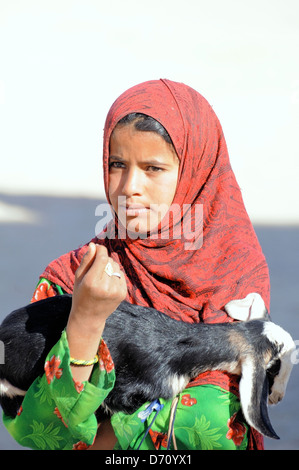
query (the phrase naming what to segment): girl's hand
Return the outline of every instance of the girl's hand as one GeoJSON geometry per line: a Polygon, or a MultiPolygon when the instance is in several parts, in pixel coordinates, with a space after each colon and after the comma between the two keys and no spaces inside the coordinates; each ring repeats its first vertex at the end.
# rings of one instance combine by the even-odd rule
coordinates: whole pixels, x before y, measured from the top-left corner
{"type": "Polygon", "coordinates": [[[126,283],[124,275],[121,271],[118,264],[108,257],[108,253],[106,247],[90,243],[87,253],[84,256],[79,267],[76,271],[72,303],[71,316],[81,317],[85,324],[89,321],[93,329],[97,324],[101,325],[126,297],[127,291],[126,283]],[[105,271],[105,267],[109,261],[112,266],[114,272],[119,273],[121,277],[109,276],[105,271]]]}

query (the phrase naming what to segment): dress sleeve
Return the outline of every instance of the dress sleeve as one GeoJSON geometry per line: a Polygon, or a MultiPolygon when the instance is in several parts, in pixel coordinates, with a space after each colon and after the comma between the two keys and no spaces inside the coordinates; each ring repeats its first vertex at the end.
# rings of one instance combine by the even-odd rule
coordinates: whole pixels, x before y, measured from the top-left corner
{"type": "MultiPolygon", "coordinates": [[[[36,379],[27,391],[16,417],[12,418],[4,415],[2,420],[8,431],[17,442],[23,446],[34,449],[47,450],[63,449],[67,450],[74,449],[86,449],[93,444],[97,431],[97,423],[95,412],[105,399],[114,386],[115,378],[114,365],[108,349],[103,339],[101,339],[99,350],[99,363],[95,365],[90,380],[80,383],[73,380],[70,365],[70,353],[67,340],[66,332],[63,331],[60,340],[56,343],[47,356],[44,366],[45,373],[36,379]]],[[[33,301],[56,294],[56,286],[45,280],[40,280],[33,297],[33,301]]]]}
{"type": "Polygon", "coordinates": [[[45,278],[40,278],[40,279],[36,287],[32,297],[31,302],[34,302],[58,295],[62,295],[65,293],[62,288],[58,285],[51,282],[45,278]]]}

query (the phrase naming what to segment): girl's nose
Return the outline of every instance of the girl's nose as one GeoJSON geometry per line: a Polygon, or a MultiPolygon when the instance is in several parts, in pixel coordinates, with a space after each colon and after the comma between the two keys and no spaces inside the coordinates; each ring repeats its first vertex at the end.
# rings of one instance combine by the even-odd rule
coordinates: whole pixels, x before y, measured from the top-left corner
{"type": "Polygon", "coordinates": [[[123,176],[123,182],[122,193],[127,197],[129,197],[135,195],[141,195],[142,193],[142,175],[139,173],[142,173],[135,168],[132,168],[126,172],[123,176]]]}

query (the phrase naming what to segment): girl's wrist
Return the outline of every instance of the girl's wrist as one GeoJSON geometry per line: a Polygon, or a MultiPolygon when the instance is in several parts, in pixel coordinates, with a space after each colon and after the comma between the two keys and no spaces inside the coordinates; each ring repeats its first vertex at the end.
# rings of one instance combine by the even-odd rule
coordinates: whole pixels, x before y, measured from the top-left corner
{"type": "Polygon", "coordinates": [[[87,318],[78,317],[70,315],[66,330],[71,356],[81,359],[89,359],[97,354],[98,349],[105,325],[105,321],[90,322],[87,318]]]}
{"type": "Polygon", "coordinates": [[[91,315],[87,313],[82,314],[82,313],[75,310],[71,310],[69,318],[67,325],[67,330],[72,330],[77,335],[83,338],[85,336],[88,338],[97,337],[95,338],[100,338],[103,332],[105,325],[105,318],[100,318],[95,315],[91,315]]]}

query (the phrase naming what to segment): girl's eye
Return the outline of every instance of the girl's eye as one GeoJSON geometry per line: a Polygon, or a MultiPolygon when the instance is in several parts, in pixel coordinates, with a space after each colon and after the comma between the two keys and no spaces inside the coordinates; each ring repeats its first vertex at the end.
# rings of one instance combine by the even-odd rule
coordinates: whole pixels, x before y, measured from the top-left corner
{"type": "Polygon", "coordinates": [[[124,164],[122,162],[118,162],[116,161],[114,162],[110,162],[109,165],[109,169],[116,168],[124,168],[124,164]]]}
{"type": "Polygon", "coordinates": [[[151,172],[156,172],[163,171],[163,169],[159,167],[154,166],[150,166],[146,168],[148,169],[147,170],[151,172]]]}
{"type": "MultiPolygon", "coordinates": [[[[109,162],[109,170],[116,169],[125,169],[126,167],[125,163],[117,161],[111,161],[113,162],[109,162]]],[[[163,168],[157,166],[151,165],[148,166],[144,169],[148,172],[152,172],[154,173],[163,171],[163,168]]]]}

